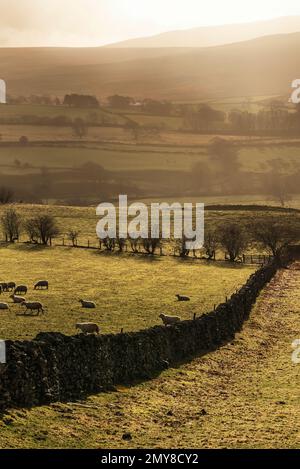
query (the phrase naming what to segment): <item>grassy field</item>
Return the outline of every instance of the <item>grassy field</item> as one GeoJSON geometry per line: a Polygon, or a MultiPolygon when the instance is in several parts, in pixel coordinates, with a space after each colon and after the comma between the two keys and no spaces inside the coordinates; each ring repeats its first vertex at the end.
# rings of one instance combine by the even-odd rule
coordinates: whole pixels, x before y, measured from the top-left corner
{"type": "MultiPolygon", "coordinates": [[[[68,206],[46,205],[14,204],[13,206],[18,213],[21,214],[23,221],[37,214],[42,214],[46,213],[54,217],[58,226],[60,233],[54,243],[61,244],[64,238],[66,244],[70,243],[66,237],[71,230],[79,231],[78,240],[79,245],[87,246],[89,241],[91,246],[95,247],[99,247],[99,241],[96,234],[96,225],[99,219],[96,214],[96,208],[97,204],[91,207],[80,207],[68,206]]],[[[213,229],[219,225],[227,223],[242,223],[245,225],[251,225],[251,220],[256,220],[274,215],[283,219],[294,220],[299,218],[299,214],[279,211],[271,212],[251,210],[243,210],[242,205],[240,210],[207,210],[205,214],[205,223],[206,229],[213,229]]],[[[195,204],[201,202],[207,205],[216,204],[266,204],[272,205],[272,201],[267,201],[261,197],[222,197],[216,198],[210,197],[196,197],[185,199],[176,198],[176,202],[186,203],[187,202],[195,204]]],[[[156,202],[166,202],[170,203],[175,202],[175,199],[156,199],[140,199],[147,205],[156,202]]],[[[300,198],[295,198],[291,205],[296,208],[300,208],[300,198]]],[[[20,241],[28,241],[27,234],[21,231],[20,241]]],[[[7,207],[0,205],[0,216],[7,207]]],[[[2,233],[0,233],[0,240],[3,239],[2,233]]],[[[118,201],[114,201],[115,205],[118,206],[118,201]]],[[[165,249],[169,243],[165,242],[165,249]]]]}
{"type": "MultiPolygon", "coordinates": [[[[160,324],[158,316],[161,312],[180,315],[184,319],[192,319],[195,312],[199,315],[210,310],[241,286],[253,271],[254,267],[229,266],[222,263],[210,264],[189,260],[184,261],[172,258],[157,258],[135,257],[128,255],[102,254],[98,252],[68,248],[44,248],[33,246],[20,245],[12,247],[2,247],[0,250],[2,281],[14,281],[18,284],[25,284],[29,286],[28,299],[41,302],[45,305],[47,313],[39,317],[25,317],[20,314],[23,308],[19,305],[11,305],[10,311],[1,311],[0,335],[2,339],[28,339],[43,331],[58,331],[67,334],[75,334],[75,322],[94,321],[99,324],[103,333],[120,332],[122,327],[126,331],[137,330],[160,324]],[[50,283],[50,291],[34,291],[33,286],[36,281],[45,277],[50,283]],[[98,307],[94,310],[83,310],[77,298],[95,301],[98,307]],[[185,304],[177,302],[175,296],[176,292],[191,296],[191,301],[185,304]]],[[[8,294],[2,294],[1,301],[10,301],[8,294]]]]}
{"type": "MultiPolygon", "coordinates": [[[[21,166],[15,166],[16,159],[23,165],[29,165],[38,168],[45,167],[50,168],[70,168],[77,167],[87,162],[94,162],[111,171],[138,171],[157,170],[190,171],[195,164],[208,161],[208,148],[190,148],[183,146],[175,146],[165,147],[157,145],[151,147],[150,145],[144,146],[129,144],[102,144],[90,142],[78,142],[63,144],[47,144],[23,147],[19,146],[0,146],[0,164],[15,167],[15,172],[22,172],[21,166]]],[[[276,168],[287,173],[293,172],[300,164],[300,145],[274,146],[270,145],[269,147],[261,146],[238,147],[239,160],[243,170],[263,173],[276,168]]],[[[2,172],[6,173],[3,167],[2,172]]],[[[71,133],[69,128],[70,138],[71,133]]]]}
{"type": "Polygon", "coordinates": [[[95,395],[84,401],[73,403],[59,403],[30,410],[20,409],[5,413],[0,422],[0,448],[7,448],[150,448],[290,448],[300,448],[300,440],[298,427],[299,415],[299,394],[297,388],[300,376],[300,366],[291,362],[292,341],[299,337],[299,301],[300,283],[299,269],[281,271],[261,295],[249,321],[235,340],[217,351],[175,369],[169,369],[153,380],[130,387],[118,387],[117,392],[95,395]],[[132,441],[124,441],[122,435],[129,432],[132,437],[132,441]]]}
{"type": "Polygon", "coordinates": [[[11,105],[0,105],[0,120],[8,119],[14,120],[30,118],[32,115],[36,118],[54,118],[64,116],[67,118],[72,119],[81,118],[86,120],[91,118],[92,115],[94,121],[98,121],[100,123],[112,124],[117,125],[121,125],[125,123],[126,119],[116,113],[112,113],[102,108],[79,108],[60,105],[59,106],[45,105],[35,105],[31,104],[21,105],[11,105]]]}

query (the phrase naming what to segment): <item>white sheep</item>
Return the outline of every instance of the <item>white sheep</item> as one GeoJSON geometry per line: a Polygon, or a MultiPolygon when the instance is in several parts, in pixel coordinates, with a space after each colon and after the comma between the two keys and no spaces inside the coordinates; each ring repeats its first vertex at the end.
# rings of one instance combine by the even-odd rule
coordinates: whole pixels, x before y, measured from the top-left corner
{"type": "Polygon", "coordinates": [[[35,291],[37,289],[42,289],[44,288],[49,289],[49,282],[46,280],[41,280],[37,282],[34,287],[35,291]]]}
{"type": "Polygon", "coordinates": [[[27,286],[23,285],[20,285],[15,288],[14,293],[16,295],[22,294],[26,294],[28,290],[27,286]]]}
{"type": "Polygon", "coordinates": [[[23,301],[21,304],[21,305],[26,307],[27,310],[33,311],[37,311],[39,315],[40,311],[43,313],[44,313],[43,305],[39,302],[33,302],[23,301]]]}
{"type": "Polygon", "coordinates": [[[0,303],[0,310],[8,310],[9,309],[9,305],[6,303],[0,303]]]}
{"type": "Polygon", "coordinates": [[[99,334],[100,330],[98,325],[96,323],[92,323],[86,322],[88,323],[77,323],[76,325],[76,329],[78,329],[82,331],[82,333],[87,334],[92,334],[94,333],[99,334]]]}
{"type": "Polygon", "coordinates": [[[162,313],[159,316],[159,318],[161,318],[165,326],[172,325],[181,321],[181,318],[177,316],[169,316],[162,313]]]}
{"type": "Polygon", "coordinates": [[[22,303],[26,301],[24,297],[18,296],[13,294],[9,296],[11,297],[9,298],[12,298],[13,302],[16,303],[22,303]]]}
{"type": "Polygon", "coordinates": [[[177,297],[178,301],[190,301],[190,298],[188,296],[184,296],[177,294],[178,295],[174,295],[177,297]]]}
{"type": "Polygon", "coordinates": [[[96,308],[96,304],[95,303],[91,301],[88,301],[80,299],[78,301],[80,302],[83,308],[86,308],[91,309],[96,308]]]}

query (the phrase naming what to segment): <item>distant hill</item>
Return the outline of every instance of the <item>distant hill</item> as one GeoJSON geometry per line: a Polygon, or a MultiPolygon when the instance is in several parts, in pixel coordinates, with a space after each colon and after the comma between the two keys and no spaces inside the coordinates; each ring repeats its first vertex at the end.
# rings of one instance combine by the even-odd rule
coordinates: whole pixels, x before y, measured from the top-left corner
{"type": "Polygon", "coordinates": [[[260,21],[249,23],[202,27],[185,30],[180,30],[167,32],[153,36],[134,39],[129,40],[110,45],[109,47],[126,48],[148,48],[171,47],[208,47],[245,41],[264,36],[279,34],[287,34],[296,32],[300,32],[300,16],[285,17],[277,18],[265,21],[260,21]]]}
{"type": "Polygon", "coordinates": [[[244,42],[221,46],[205,48],[118,49],[104,48],[69,49],[65,48],[0,49],[0,78],[6,80],[8,93],[15,95],[46,94],[61,95],[72,92],[96,94],[100,99],[115,93],[124,94],[141,98],[147,97],[176,100],[193,100],[236,96],[279,95],[289,95],[290,85],[295,78],[300,78],[300,33],[264,37],[244,42]]]}

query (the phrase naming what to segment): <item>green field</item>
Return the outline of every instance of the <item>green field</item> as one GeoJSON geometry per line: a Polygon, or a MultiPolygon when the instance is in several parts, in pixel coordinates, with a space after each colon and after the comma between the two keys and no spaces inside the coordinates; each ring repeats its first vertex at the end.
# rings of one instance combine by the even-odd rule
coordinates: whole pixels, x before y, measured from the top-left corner
{"type": "Polygon", "coordinates": [[[2,281],[14,281],[18,284],[25,284],[29,286],[28,299],[42,302],[48,312],[38,317],[22,316],[22,306],[12,304],[7,293],[1,294],[1,301],[10,301],[10,311],[1,311],[0,335],[2,339],[30,339],[42,331],[56,331],[71,335],[76,333],[75,326],[76,322],[94,321],[98,323],[102,333],[116,333],[123,329],[129,331],[147,328],[162,323],[158,316],[162,312],[179,315],[183,319],[192,319],[194,313],[200,315],[213,309],[214,304],[218,304],[242,285],[253,271],[253,267],[230,266],[222,263],[210,264],[190,260],[184,261],[172,258],[158,258],[152,259],[127,255],[101,254],[99,252],[68,248],[45,248],[33,246],[19,245],[12,247],[4,247],[0,249],[2,281]],[[33,286],[36,281],[45,278],[50,282],[50,291],[34,291],[33,286]],[[98,307],[94,310],[84,310],[78,302],[79,298],[95,301],[98,307]],[[186,294],[191,297],[191,301],[185,304],[177,302],[175,297],[177,293],[186,294]]]}
{"type": "Polygon", "coordinates": [[[18,409],[5,412],[0,421],[0,448],[82,448],[106,449],[161,448],[241,449],[266,448],[299,448],[300,444],[297,424],[299,413],[299,394],[297,390],[300,374],[300,367],[291,362],[291,343],[298,335],[298,330],[300,279],[299,270],[283,269],[262,293],[249,319],[235,339],[218,350],[179,367],[166,370],[153,380],[128,387],[118,386],[116,392],[102,393],[79,402],[57,403],[32,409],[18,409]],[[130,441],[122,439],[125,433],[130,433],[132,437],[130,441]]]}
{"type": "Polygon", "coordinates": [[[61,105],[57,106],[45,105],[35,105],[31,104],[21,105],[14,105],[10,104],[8,105],[0,105],[0,120],[8,119],[13,121],[14,120],[30,118],[32,115],[36,118],[54,118],[64,116],[70,119],[81,118],[85,120],[92,118],[95,122],[99,122],[101,124],[106,123],[104,124],[124,125],[128,119],[122,117],[116,113],[112,113],[102,108],[78,108],[65,106],[61,105]]]}
{"type": "MultiPolygon", "coordinates": [[[[208,161],[208,149],[203,147],[193,149],[183,146],[175,146],[165,147],[157,145],[153,146],[143,146],[118,144],[78,143],[64,145],[60,144],[55,145],[47,143],[42,145],[25,147],[15,146],[0,146],[0,166],[12,166],[11,170],[15,167],[15,172],[19,172],[23,169],[15,166],[16,159],[23,165],[29,165],[38,168],[44,167],[53,168],[72,168],[77,167],[87,162],[94,162],[111,171],[136,171],[157,170],[190,171],[196,163],[208,161]]],[[[269,171],[276,166],[282,171],[289,173],[294,171],[296,167],[300,165],[300,146],[281,145],[268,147],[262,146],[243,147],[238,148],[240,164],[243,170],[263,173],[269,171]]]]}

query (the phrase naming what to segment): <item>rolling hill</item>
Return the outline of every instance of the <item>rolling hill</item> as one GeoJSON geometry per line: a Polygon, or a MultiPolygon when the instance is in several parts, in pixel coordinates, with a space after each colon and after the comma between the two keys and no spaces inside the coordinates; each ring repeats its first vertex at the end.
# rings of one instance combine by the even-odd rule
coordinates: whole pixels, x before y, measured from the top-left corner
{"type": "Polygon", "coordinates": [[[12,49],[0,49],[1,77],[6,80],[8,93],[13,95],[48,94],[63,95],[70,92],[92,93],[102,98],[115,93],[143,97],[178,100],[194,100],[232,96],[289,95],[291,82],[300,75],[300,33],[270,36],[228,45],[204,48],[193,48],[129,49],[92,48],[78,49],[56,48],[12,49]]]}
{"type": "Polygon", "coordinates": [[[263,21],[258,21],[250,23],[200,27],[186,30],[181,30],[166,32],[149,37],[139,38],[129,40],[110,45],[109,47],[126,48],[145,48],[176,47],[208,47],[245,41],[265,36],[279,34],[288,34],[300,31],[300,16],[289,16],[263,21]]]}

